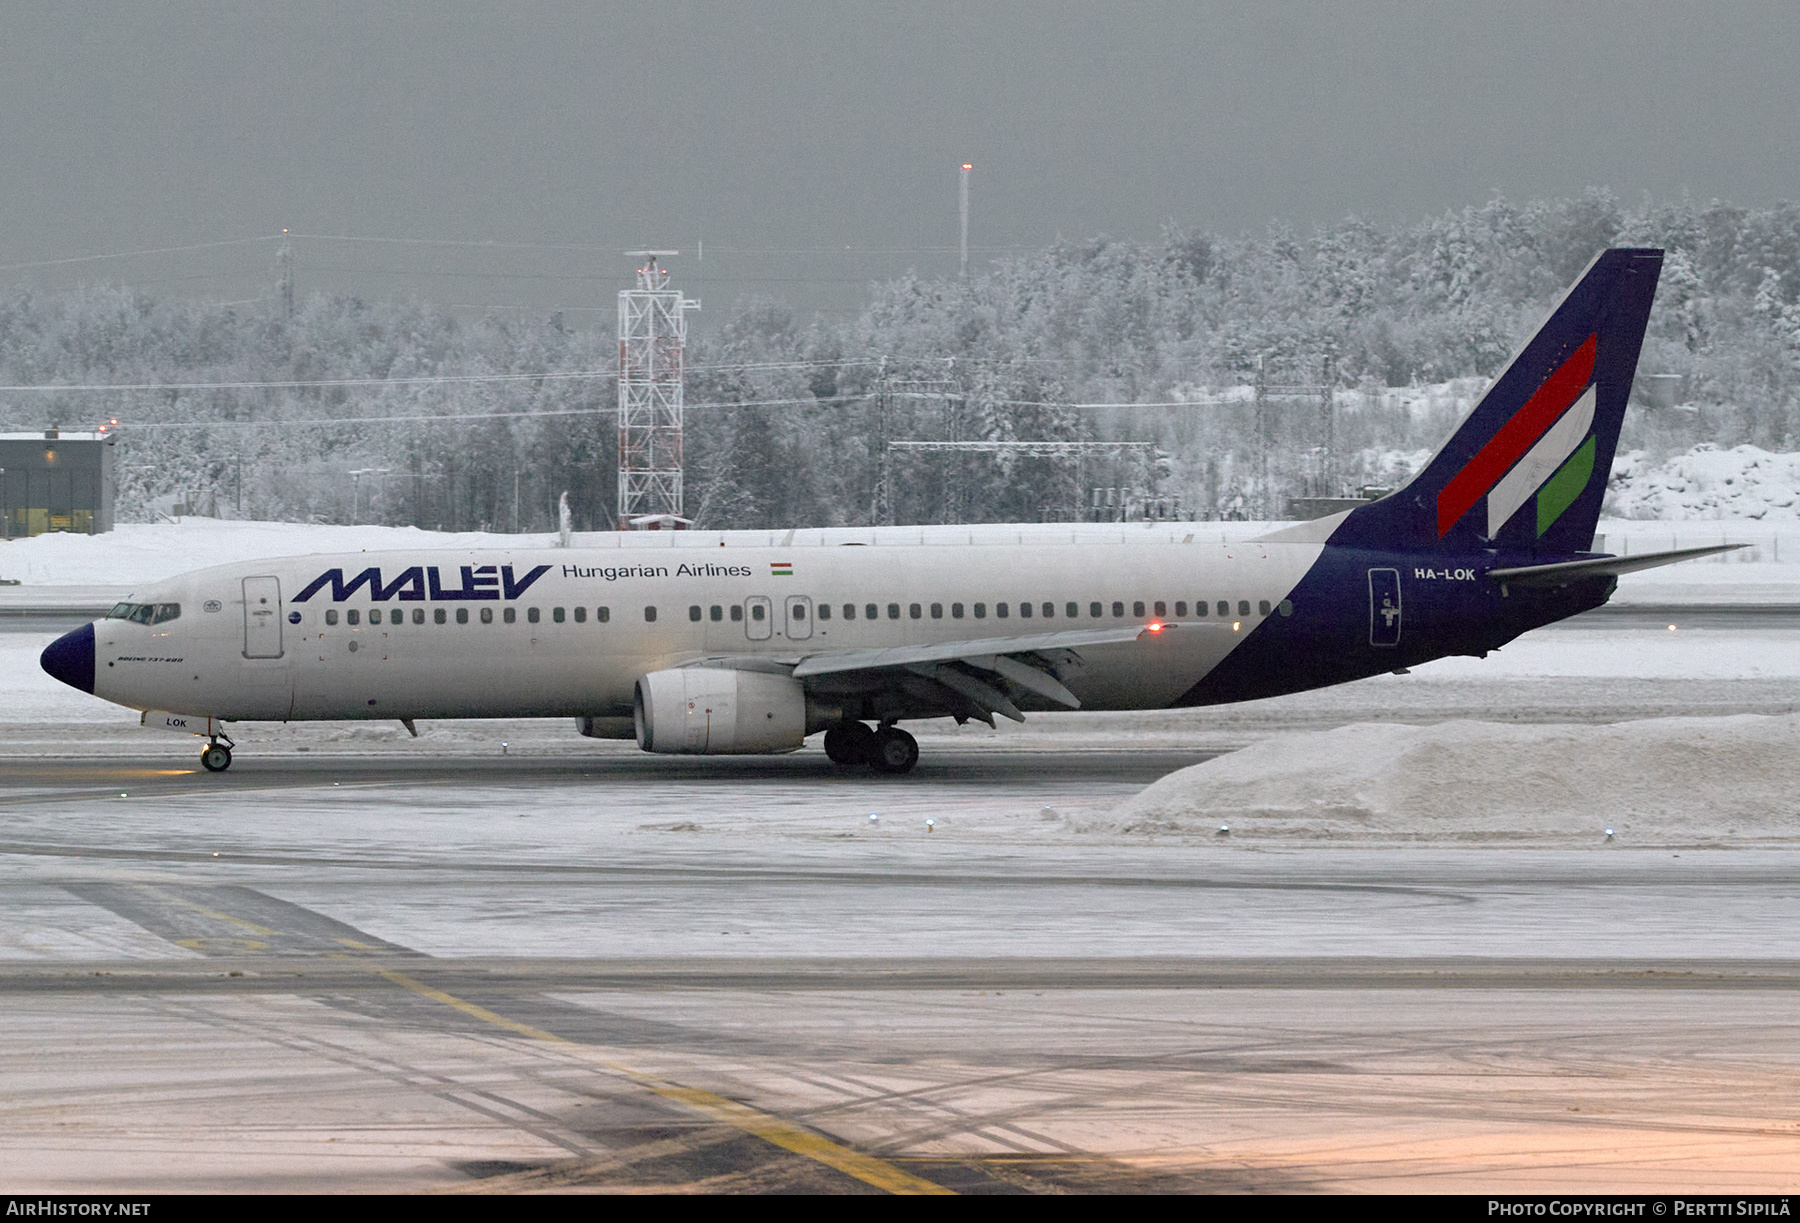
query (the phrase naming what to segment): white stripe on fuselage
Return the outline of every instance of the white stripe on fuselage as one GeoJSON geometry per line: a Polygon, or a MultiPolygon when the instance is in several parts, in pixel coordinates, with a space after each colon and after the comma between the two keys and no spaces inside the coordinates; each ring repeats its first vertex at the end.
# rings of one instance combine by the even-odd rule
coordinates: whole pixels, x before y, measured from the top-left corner
{"type": "Polygon", "coordinates": [[[1014,545],[592,550],[422,551],[315,556],[215,567],[159,584],[134,599],[181,602],[181,619],[151,628],[113,619],[97,623],[96,694],[128,706],[239,719],[306,719],[618,715],[630,712],[633,683],[643,673],[703,658],[795,659],[824,651],[874,649],[1151,621],[1159,601],[1171,622],[1241,622],[1242,632],[1174,632],[1152,643],[1088,648],[1066,682],[1088,709],[1166,707],[1200,680],[1263,619],[1258,608],[1283,601],[1320,555],[1320,542],[1250,542],[1223,544],[1014,545]],[[438,566],[440,591],[462,588],[462,567],[511,566],[515,581],[544,563],[551,568],[514,599],[374,600],[367,585],[337,604],[329,583],[301,604],[294,597],[333,568],[348,581],[374,567],[390,585],[408,568],[438,566]],[[281,580],[282,658],[245,659],[243,578],[269,575],[281,580]],[[767,636],[759,640],[751,609],[767,599],[767,636]],[[805,600],[805,617],[790,614],[790,599],[805,600]]]}

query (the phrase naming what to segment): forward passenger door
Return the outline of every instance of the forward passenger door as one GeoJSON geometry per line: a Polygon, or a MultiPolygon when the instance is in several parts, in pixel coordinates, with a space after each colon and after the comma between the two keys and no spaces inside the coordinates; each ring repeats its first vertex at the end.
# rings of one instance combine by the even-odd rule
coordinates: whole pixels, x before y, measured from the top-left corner
{"type": "Polygon", "coordinates": [[[275,659],[283,656],[282,629],[282,612],[278,578],[273,576],[244,578],[242,582],[244,610],[244,641],[243,656],[248,659],[275,659]]]}

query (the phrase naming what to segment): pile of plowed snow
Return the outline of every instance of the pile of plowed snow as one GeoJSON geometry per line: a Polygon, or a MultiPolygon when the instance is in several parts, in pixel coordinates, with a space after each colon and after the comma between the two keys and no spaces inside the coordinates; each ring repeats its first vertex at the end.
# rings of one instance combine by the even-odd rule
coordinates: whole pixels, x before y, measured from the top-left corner
{"type": "Polygon", "coordinates": [[[1800,841],[1800,715],[1672,718],[1591,726],[1450,722],[1427,726],[1362,723],[1322,732],[1281,735],[1165,777],[1117,809],[1111,823],[1120,833],[1217,836],[1221,824],[1230,824],[1230,839],[1597,843],[1611,827],[1618,843],[1642,845],[1800,841]]]}
{"type": "Polygon", "coordinates": [[[1606,513],[1622,518],[1663,520],[1726,519],[1755,520],[1792,519],[1800,517],[1800,453],[1772,453],[1750,444],[1722,450],[1708,443],[1658,464],[1651,464],[1641,450],[1616,457],[1608,487],[1606,513]]]}

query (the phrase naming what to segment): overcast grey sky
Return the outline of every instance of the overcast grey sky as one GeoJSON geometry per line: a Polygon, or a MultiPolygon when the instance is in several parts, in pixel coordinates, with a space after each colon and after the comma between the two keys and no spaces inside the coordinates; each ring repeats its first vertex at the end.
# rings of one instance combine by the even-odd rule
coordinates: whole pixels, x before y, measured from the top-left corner
{"type": "MultiPolygon", "coordinates": [[[[682,284],[702,287],[713,320],[742,292],[764,291],[803,307],[849,310],[872,276],[955,268],[957,165],[975,162],[973,241],[979,258],[1068,236],[1154,237],[1163,222],[1234,232],[1280,218],[1304,226],[1352,213],[1407,220],[1502,193],[1521,199],[1608,185],[1624,199],[1690,194],[1759,207],[1796,194],[1800,148],[1800,6],[1792,3],[1277,3],[583,4],[38,4],[6,0],[0,42],[0,264],[233,240],[272,232],[568,246],[563,250],[298,241],[299,286],[455,303],[610,308],[633,246],[680,247],[682,284]],[[703,237],[705,269],[689,260],[703,237]]],[[[105,280],[236,301],[267,291],[272,243],[0,272],[0,285],[105,280]]]]}

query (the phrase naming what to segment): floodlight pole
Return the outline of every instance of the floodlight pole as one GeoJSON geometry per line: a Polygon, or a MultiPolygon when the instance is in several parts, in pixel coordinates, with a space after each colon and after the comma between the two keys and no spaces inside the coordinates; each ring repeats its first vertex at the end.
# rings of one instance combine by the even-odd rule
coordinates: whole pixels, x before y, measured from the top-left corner
{"type": "Polygon", "coordinates": [[[959,277],[966,277],[969,257],[968,242],[970,195],[970,181],[973,163],[963,163],[960,172],[960,250],[959,277]]]}

